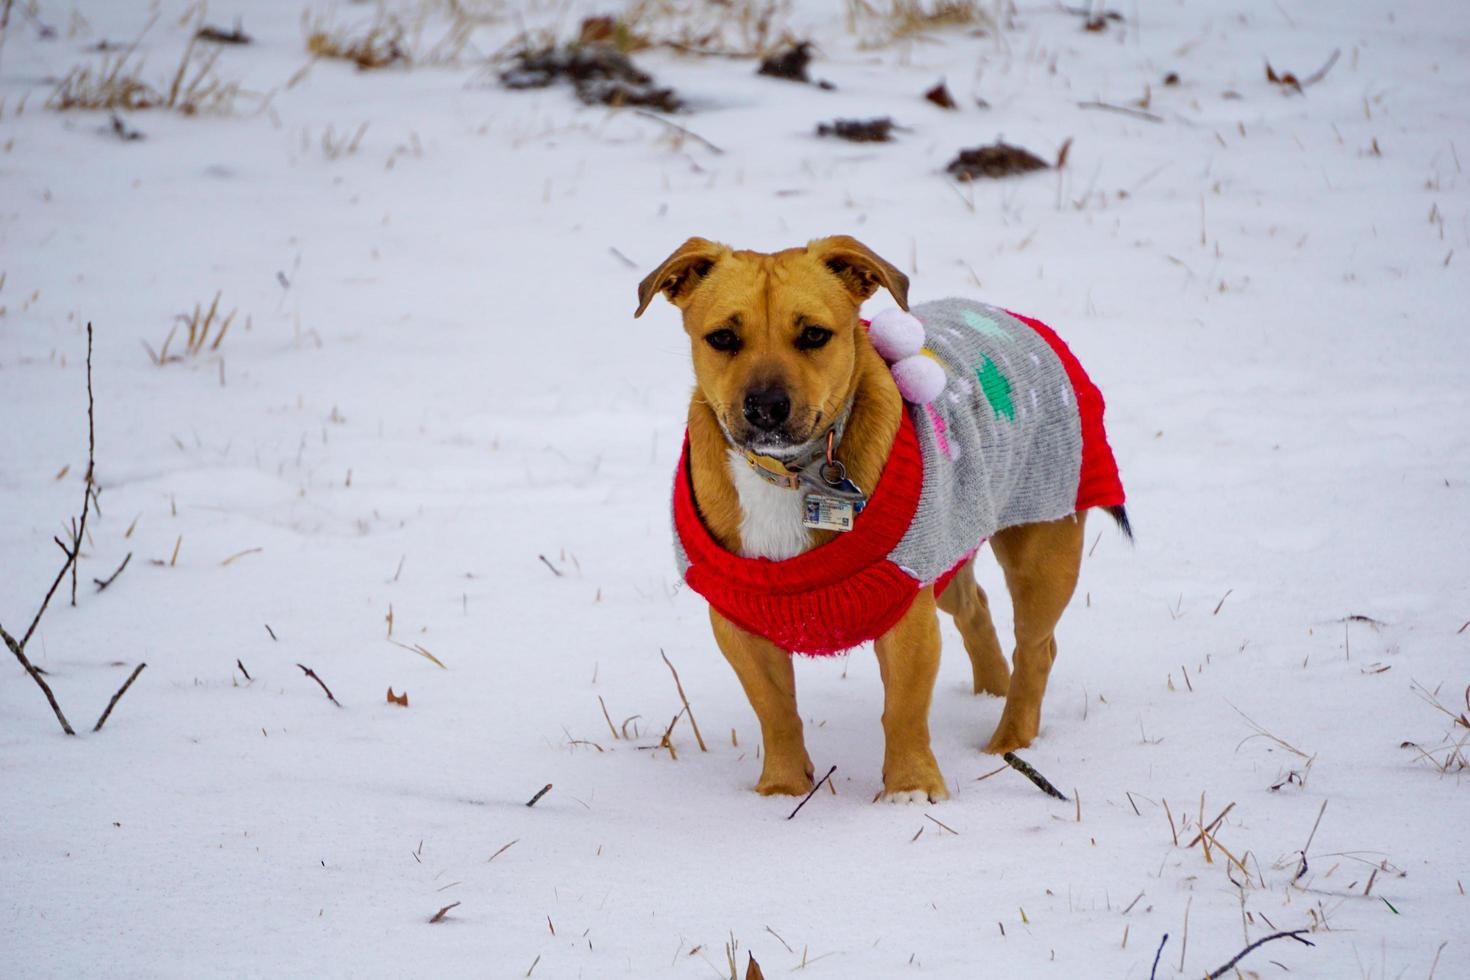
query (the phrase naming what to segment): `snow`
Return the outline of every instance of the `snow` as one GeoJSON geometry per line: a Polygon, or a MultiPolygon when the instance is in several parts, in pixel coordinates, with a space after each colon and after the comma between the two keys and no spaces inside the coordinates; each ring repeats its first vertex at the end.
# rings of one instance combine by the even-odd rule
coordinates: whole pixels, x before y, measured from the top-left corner
{"type": "MultiPolygon", "coordinates": [[[[1462,765],[1438,770],[1470,733],[1419,695],[1470,712],[1468,299],[1470,16],[1456,4],[1133,3],[1101,34],[1051,4],[1024,4],[998,37],[939,31],[926,41],[862,48],[836,5],[805,2],[790,16],[835,92],[755,76],[753,62],[652,51],[635,58],[694,107],[676,119],[723,153],[635,112],[582,107],[566,87],[507,93],[474,61],[525,26],[574,30],[582,8],[531,5],[479,28],[460,65],[365,72],[323,61],[303,75],[302,0],[211,3],[210,23],[242,22],[255,44],[222,50],[216,72],[252,92],[231,115],[128,114],[144,140],[120,142],[101,113],[46,111],[45,95],[98,41],[136,38],[150,16],[141,6],[95,1],[14,13],[0,61],[0,555],[0,624],[23,631],[61,559],[51,540],[77,511],[85,466],[85,323],[93,322],[99,514],[90,522],[75,609],[58,596],[28,647],[82,735],[67,739],[18,665],[0,683],[0,942],[10,975],[727,976],[726,943],[752,953],[769,975],[1147,977],[1164,933],[1158,976],[1200,976],[1274,930],[1307,929],[1314,948],[1279,939],[1241,962],[1246,974],[1380,977],[1466,974],[1470,833],[1462,765]],[[810,752],[835,778],[790,821],[794,800],[756,796],[758,728],[711,638],[703,602],[675,582],[666,510],[691,377],[676,312],[661,301],[633,323],[636,281],[691,233],[770,250],[838,231],[856,235],[911,274],[915,302],[960,292],[1037,316],[1058,328],[1102,387],[1139,543],[1094,520],[1077,599],[1063,620],[1040,740],[1022,756],[1079,802],[1054,801],[980,751],[1002,703],[969,695],[968,663],[950,625],[930,727],[954,799],[933,807],[872,805],[879,788],[881,688],[871,653],[796,664],[810,752]],[[955,152],[1003,137],[1048,159],[1073,139],[1065,170],[961,186],[942,175],[955,152]],[[218,351],[160,367],[151,362],[175,316],[216,294],[238,316],[218,351]],[[816,139],[817,122],[889,114],[907,128],[888,146],[816,139]],[[677,667],[710,751],[680,721],[671,753],[653,747],[681,704],[660,649],[677,667]],[[1337,49],[1342,59],[1303,95],[1267,83],[1262,61],[1306,77],[1337,49]],[[98,735],[91,723],[137,661],[149,664],[98,735]],[[943,76],[962,107],[945,113],[918,96],[943,76]],[[1231,802],[1209,858],[1190,838],[1231,802]],[[1148,91],[1155,121],[1077,104],[1131,105],[1148,91]],[[317,670],[343,705],[335,708],[295,664],[317,670]],[[104,593],[90,586],[131,553],[131,564],[104,593]]],[[[172,0],[140,41],[145,76],[164,86],[190,33],[172,0]]],[[[998,570],[976,565],[1008,631],[998,570]]],[[[309,8],[349,25],[369,9],[309,8]]]]}

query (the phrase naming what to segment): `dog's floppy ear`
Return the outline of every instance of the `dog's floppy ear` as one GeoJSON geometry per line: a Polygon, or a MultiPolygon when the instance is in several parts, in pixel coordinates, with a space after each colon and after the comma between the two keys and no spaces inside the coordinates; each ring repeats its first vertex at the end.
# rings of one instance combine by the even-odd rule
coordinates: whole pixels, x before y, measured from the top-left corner
{"type": "Polygon", "coordinates": [[[663,262],[639,284],[638,293],[639,302],[634,318],[641,316],[657,292],[662,292],[670,302],[682,306],[681,300],[705,277],[718,259],[729,251],[728,247],[699,237],[691,237],[663,262]]]}
{"type": "Polygon", "coordinates": [[[887,289],[903,310],[908,311],[908,278],[893,265],[851,236],[837,235],[813,241],[808,244],[807,250],[842,280],[845,287],[860,302],[874,294],[880,285],[887,289]]]}

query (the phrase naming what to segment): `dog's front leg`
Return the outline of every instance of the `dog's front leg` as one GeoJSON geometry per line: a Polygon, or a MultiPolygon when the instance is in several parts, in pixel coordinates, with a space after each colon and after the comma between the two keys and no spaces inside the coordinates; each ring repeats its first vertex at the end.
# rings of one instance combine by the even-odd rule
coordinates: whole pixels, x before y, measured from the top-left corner
{"type": "Polygon", "coordinates": [[[796,705],[794,672],[790,654],[769,641],[740,629],[711,607],[710,616],[717,644],[734,669],[759,720],[764,748],[764,767],[756,789],[763,795],[804,795],[811,789],[814,769],[804,745],[803,727],[796,705]]]}
{"type": "Polygon", "coordinates": [[[883,727],[885,736],[883,775],[885,798],[892,802],[935,802],[949,798],[949,793],[930,746],[928,716],[940,658],[940,636],[933,588],[924,588],[898,623],[876,641],[875,647],[884,691],[883,727]]]}

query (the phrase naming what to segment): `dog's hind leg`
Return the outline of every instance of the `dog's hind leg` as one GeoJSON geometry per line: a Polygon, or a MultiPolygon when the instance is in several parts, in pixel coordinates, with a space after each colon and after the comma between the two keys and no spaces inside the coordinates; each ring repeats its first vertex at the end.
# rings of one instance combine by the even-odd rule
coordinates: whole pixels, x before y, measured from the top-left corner
{"type": "Polygon", "coordinates": [[[811,788],[814,769],[804,745],[803,728],[796,701],[794,672],[790,654],[764,638],[745,632],[710,607],[710,617],[717,644],[734,669],[758,718],[764,747],[763,771],[755,789],[763,795],[803,795],[811,788]]]}
{"type": "Polygon", "coordinates": [[[939,608],[952,616],[961,635],[972,665],[974,694],[984,693],[1004,697],[1008,690],[1010,670],[1001,648],[991,616],[987,597],[974,578],[972,557],[953,577],[937,600],[939,608]]]}
{"type": "Polygon", "coordinates": [[[1041,705],[1051,667],[1057,653],[1054,630],[1075,589],[1082,555],[1084,515],[1080,513],[1056,521],[1019,526],[1002,530],[990,542],[1004,572],[1014,611],[1016,644],[1013,672],[1001,718],[985,752],[1000,754],[1028,746],[1038,733],[1041,705]]]}

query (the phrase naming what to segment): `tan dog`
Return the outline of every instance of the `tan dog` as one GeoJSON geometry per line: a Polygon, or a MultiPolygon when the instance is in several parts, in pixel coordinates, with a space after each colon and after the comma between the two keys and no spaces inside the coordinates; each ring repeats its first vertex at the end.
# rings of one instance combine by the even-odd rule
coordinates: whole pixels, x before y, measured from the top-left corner
{"type": "MultiPolygon", "coordinates": [[[[840,533],[803,527],[786,491],[751,479],[739,455],[753,452],[767,459],[794,458],[818,446],[846,413],[835,455],[856,487],[877,487],[904,418],[905,406],[888,367],[859,322],[859,306],[882,285],[906,311],[908,280],[899,270],[852,237],[835,236],[772,254],[736,250],[697,237],[688,240],[639,285],[639,316],[659,291],[680,309],[691,342],[696,385],[688,410],[687,471],[699,517],[714,540],[729,553],[783,560],[825,545],[840,533]]],[[[1015,611],[1014,674],[998,642],[986,598],[966,561],[937,597],[932,583],[921,588],[901,617],[874,642],[884,689],[884,790],[889,800],[943,800],[950,794],[930,746],[928,716],[941,653],[937,609],[952,615],[971,659],[974,690],[1007,698],[1001,718],[984,751],[999,754],[1030,745],[1038,731],[1041,704],[1056,651],[1054,630],[1075,589],[1082,552],[1084,513],[1001,529],[989,541],[1004,573],[1015,611]]],[[[764,768],[756,789],[763,794],[804,794],[811,788],[814,769],[805,747],[789,652],[734,623],[712,607],[710,615],[717,644],[734,669],[758,718],[764,743],[764,768]]]]}

